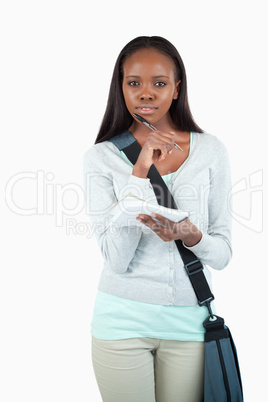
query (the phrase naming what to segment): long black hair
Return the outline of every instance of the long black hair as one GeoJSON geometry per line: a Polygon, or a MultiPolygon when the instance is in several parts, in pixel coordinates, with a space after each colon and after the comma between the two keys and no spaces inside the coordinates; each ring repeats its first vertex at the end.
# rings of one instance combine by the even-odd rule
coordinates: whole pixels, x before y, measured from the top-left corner
{"type": "Polygon", "coordinates": [[[123,48],[118,57],[115,65],[111,82],[107,105],[100,129],[96,139],[95,143],[99,143],[109,139],[123,132],[129,128],[133,122],[133,118],[126,107],[122,89],[123,71],[123,65],[127,57],[139,50],[153,48],[172,59],[176,68],[176,79],[181,81],[178,99],[173,100],[169,111],[173,122],[178,129],[184,131],[193,131],[201,133],[204,131],[195,123],[189,107],[187,91],[187,82],[185,68],[182,60],[176,48],[166,39],[158,36],[141,36],[132,40],[123,48]]]}

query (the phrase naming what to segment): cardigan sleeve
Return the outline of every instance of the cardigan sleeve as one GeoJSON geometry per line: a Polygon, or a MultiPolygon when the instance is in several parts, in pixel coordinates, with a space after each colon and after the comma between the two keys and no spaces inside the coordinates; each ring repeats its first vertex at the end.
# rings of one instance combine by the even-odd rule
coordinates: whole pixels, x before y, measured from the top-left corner
{"type": "MultiPolygon", "coordinates": [[[[92,230],[96,238],[105,262],[105,265],[108,266],[117,273],[123,273],[127,270],[130,263],[133,258],[142,234],[142,225],[118,227],[109,223],[113,215],[109,212],[109,208],[118,201],[114,189],[113,177],[111,173],[107,172],[102,169],[103,164],[93,146],[84,154],[83,166],[84,186],[86,206],[86,212],[89,218],[92,230]]],[[[139,189],[142,193],[144,198],[148,198],[152,196],[152,188],[149,179],[145,179],[130,175],[127,185],[128,191],[134,193],[139,189]]]]}
{"type": "Polygon", "coordinates": [[[226,148],[223,143],[218,142],[219,149],[215,153],[217,157],[214,163],[210,168],[210,188],[208,200],[208,227],[207,232],[202,232],[202,237],[199,243],[191,247],[184,246],[192,251],[200,259],[202,263],[210,266],[215,269],[220,270],[226,267],[231,259],[232,255],[231,236],[232,217],[231,216],[231,190],[232,186],[229,159],[226,148]]]}

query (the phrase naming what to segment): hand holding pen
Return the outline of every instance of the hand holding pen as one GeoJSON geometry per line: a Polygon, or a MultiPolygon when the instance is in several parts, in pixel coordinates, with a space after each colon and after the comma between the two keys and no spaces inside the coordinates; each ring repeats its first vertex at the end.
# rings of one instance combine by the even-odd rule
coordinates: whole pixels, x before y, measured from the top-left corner
{"type": "Polygon", "coordinates": [[[133,175],[143,178],[146,178],[149,170],[152,165],[165,159],[168,154],[171,154],[174,147],[174,133],[163,132],[156,129],[148,122],[140,116],[133,114],[135,118],[140,121],[152,130],[148,136],[143,144],[142,149],[136,162],[133,168],[133,175]]]}
{"type": "MultiPolygon", "coordinates": [[[[133,116],[137,119],[142,123],[152,130],[158,130],[152,125],[145,119],[141,116],[140,116],[135,113],[133,113],[133,116]]],[[[183,150],[179,145],[174,142],[174,147],[182,151],[183,151],[183,150]]]]}

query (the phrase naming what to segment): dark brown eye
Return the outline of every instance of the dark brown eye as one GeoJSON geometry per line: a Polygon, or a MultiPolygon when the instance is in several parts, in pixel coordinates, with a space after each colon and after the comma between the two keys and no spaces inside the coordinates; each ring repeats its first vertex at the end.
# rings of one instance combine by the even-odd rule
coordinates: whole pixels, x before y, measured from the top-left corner
{"type": "Polygon", "coordinates": [[[166,82],[161,81],[157,82],[156,81],[155,85],[161,87],[163,87],[168,84],[164,83],[166,82]]]}
{"type": "Polygon", "coordinates": [[[136,81],[131,81],[127,83],[129,84],[127,85],[133,86],[137,86],[140,84],[136,81]]]}

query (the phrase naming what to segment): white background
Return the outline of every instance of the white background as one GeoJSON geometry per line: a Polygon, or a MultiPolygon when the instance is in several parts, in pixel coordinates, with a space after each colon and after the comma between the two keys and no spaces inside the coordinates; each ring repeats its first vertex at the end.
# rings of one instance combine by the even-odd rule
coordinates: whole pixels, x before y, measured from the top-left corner
{"type": "Polygon", "coordinates": [[[214,289],[218,312],[230,327],[237,345],[244,384],[245,402],[264,401],[267,393],[265,369],[267,361],[267,308],[266,287],[267,255],[266,251],[267,227],[264,223],[265,186],[267,162],[267,49],[267,26],[265,1],[145,1],[126,2],[62,1],[10,1],[2,3],[0,12],[1,62],[1,185],[1,302],[1,402],[12,402],[24,400],[38,402],[101,401],[91,365],[90,324],[98,281],[102,266],[102,258],[88,227],[82,196],[82,161],[84,152],[93,145],[105,108],[114,63],[120,50],[130,40],[139,35],[158,35],[166,37],[178,48],[186,66],[190,105],[196,121],[204,129],[220,138],[229,149],[234,189],[233,260],[224,271],[214,273],[214,289]]]}

